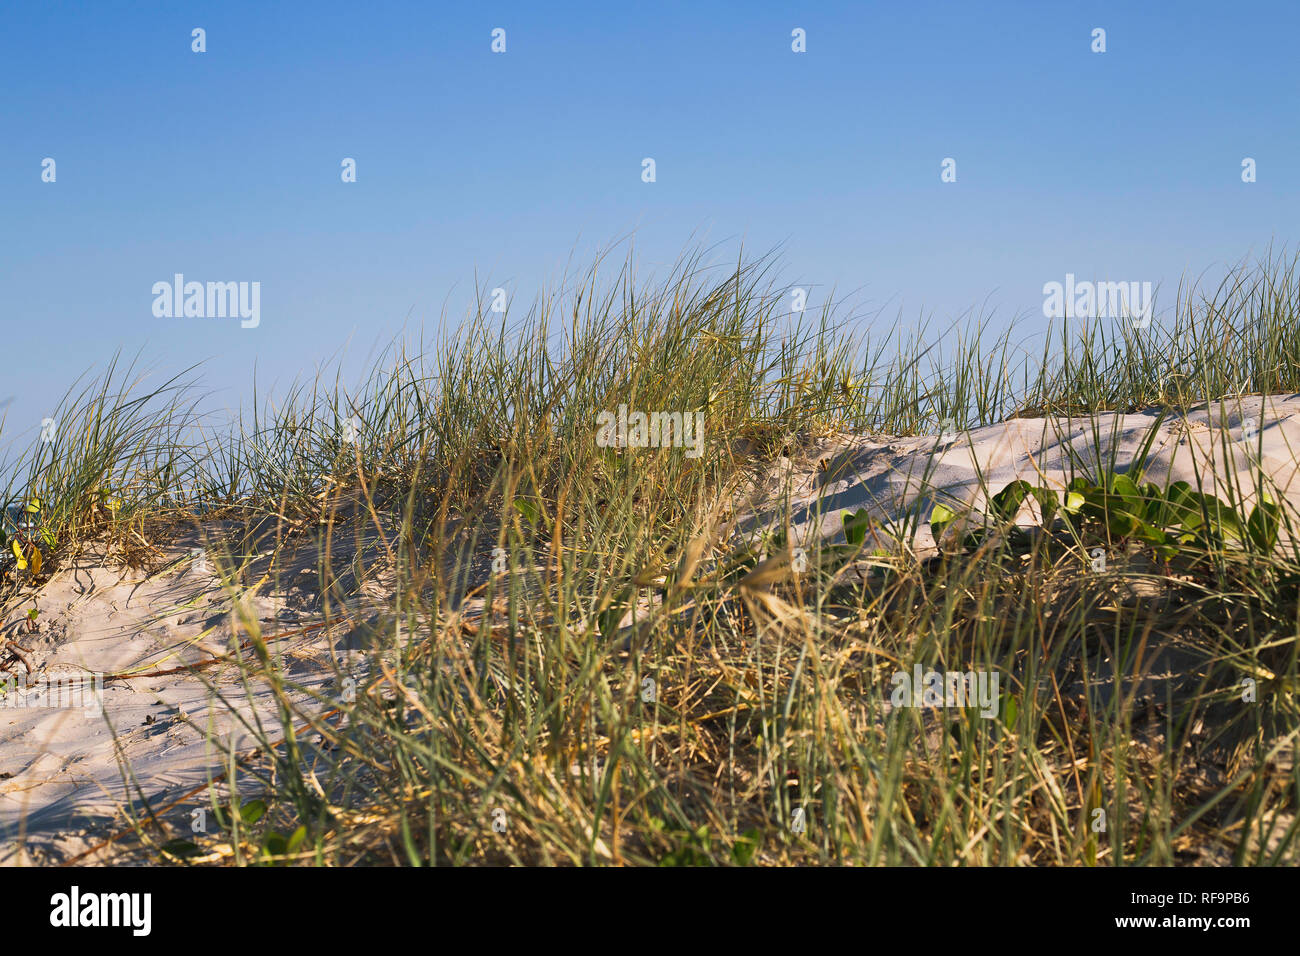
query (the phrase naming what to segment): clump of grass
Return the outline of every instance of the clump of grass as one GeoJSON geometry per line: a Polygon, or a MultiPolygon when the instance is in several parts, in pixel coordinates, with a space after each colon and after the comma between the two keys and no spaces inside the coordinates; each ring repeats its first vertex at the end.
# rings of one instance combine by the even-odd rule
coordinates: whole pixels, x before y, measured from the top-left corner
{"type": "Polygon", "coordinates": [[[1065,535],[989,535],[930,559],[862,533],[795,566],[784,513],[743,535],[736,514],[766,460],[836,431],[908,434],[993,423],[1017,411],[1081,415],[1300,388],[1300,341],[1294,259],[1239,266],[1210,294],[1182,288],[1171,326],[1053,329],[1040,359],[1014,351],[1010,332],[986,346],[982,319],[943,357],[922,337],[876,340],[850,332],[851,314],[789,315],[770,258],[715,269],[693,254],[659,280],[638,280],[630,259],[608,280],[603,265],[517,316],[479,309],[446,340],[395,347],[355,390],[319,380],[253,406],[231,432],[214,431],[166,388],[136,399],[102,388],[77,405],[89,427],[76,445],[38,452],[14,501],[39,493],[62,548],[91,535],[223,512],[288,539],[374,532],[365,567],[319,569],[342,607],[382,575],[391,599],[373,624],[373,667],[353,698],[306,712],[293,704],[281,662],[252,619],[242,621],[258,652],[244,667],[271,680],[281,700],[279,728],[253,727],[269,799],[251,814],[229,804],[231,860],[325,862],[736,865],[796,863],[1121,865],[1190,862],[1296,862],[1296,625],[1300,556],[1283,546],[1233,548],[1209,535],[1181,575],[1157,568],[1169,539],[1130,534],[1108,574],[1090,569],[1087,549],[1129,486],[1090,485],[1102,517],[1085,511],[1065,535]],[[705,413],[704,453],[598,446],[596,415],[618,407],[705,413]],[[892,706],[891,679],[914,669],[999,674],[995,716],[892,706]],[[107,520],[94,504],[106,486],[125,501],[107,520]],[[1153,682],[1154,667],[1173,661],[1178,679],[1153,682]],[[300,742],[319,736],[329,746],[307,754],[300,742]]]}

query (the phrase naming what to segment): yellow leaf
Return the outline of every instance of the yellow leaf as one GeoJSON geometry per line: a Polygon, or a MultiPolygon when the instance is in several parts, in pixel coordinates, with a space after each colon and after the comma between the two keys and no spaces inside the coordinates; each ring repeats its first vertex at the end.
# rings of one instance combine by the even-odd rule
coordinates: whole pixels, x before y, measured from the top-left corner
{"type": "Polygon", "coordinates": [[[20,544],[16,539],[12,543],[12,549],[16,558],[18,570],[25,570],[27,567],[27,562],[23,555],[20,544]]]}
{"type": "Polygon", "coordinates": [[[41,551],[33,544],[30,550],[29,561],[31,568],[31,573],[35,575],[39,574],[42,566],[43,560],[41,551]]]}

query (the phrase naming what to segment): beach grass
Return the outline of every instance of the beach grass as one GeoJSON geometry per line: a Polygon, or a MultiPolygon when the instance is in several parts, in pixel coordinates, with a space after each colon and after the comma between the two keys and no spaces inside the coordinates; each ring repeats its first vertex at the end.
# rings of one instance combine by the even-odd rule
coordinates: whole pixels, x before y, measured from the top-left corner
{"type": "MultiPolygon", "coordinates": [[[[334,692],[303,708],[279,652],[251,613],[231,612],[254,653],[237,658],[247,680],[269,680],[280,702],[277,725],[247,724],[252,744],[229,756],[209,800],[222,829],[206,837],[164,832],[141,806],[121,851],[155,861],[324,864],[784,865],[1271,865],[1299,863],[1297,662],[1300,562],[1286,500],[1277,505],[1282,534],[1266,548],[1216,535],[1181,543],[1171,558],[1141,539],[1110,540],[1094,523],[1059,524],[1021,541],[1002,533],[922,556],[904,533],[810,549],[794,570],[789,508],[769,507],[745,521],[747,495],[772,466],[838,435],[913,436],[992,425],[1017,415],[1090,421],[1099,455],[1112,413],[1157,408],[1174,417],[1205,401],[1300,391],[1300,290],[1295,258],[1272,254],[1231,268],[1221,282],[1186,281],[1172,309],[1149,326],[1067,319],[1027,344],[983,318],[937,331],[923,324],[877,337],[840,304],[794,315],[774,256],[717,264],[700,251],[647,278],[616,249],[524,310],[481,307],[441,338],[396,343],[356,385],[322,376],[274,397],[257,395],[235,423],[216,421],[190,372],[156,386],[120,363],[71,390],[57,414],[58,432],[10,461],[9,508],[38,504],[44,574],[90,541],[107,542],[113,561],[144,563],[179,529],[225,528],[220,565],[232,598],[245,588],[249,535],[281,548],[303,538],[367,539],[347,568],[322,549],[320,623],[353,627],[365,591],[366,668],[334,662],[334,692]],[[604,447],[596,440],[598,415],[620,407],[702,413],[706,429],[698,458],[679,448],[604,447]],[[894,676],[919,672],[998,674],[996,709],[897,707],[894,676]],[[1099,574],[1090,553],[1101,543],[1112,560],[1099,574]]],[[[5,586],[12,607],[41,582],[10,564],[5,586]]],[[[1228,502],[1246,521],[1259,476],[1243,474],[1228,502]]],[[[1102,483],[1132,463],[1108,462],[1087,476],[1102,483]]]]}

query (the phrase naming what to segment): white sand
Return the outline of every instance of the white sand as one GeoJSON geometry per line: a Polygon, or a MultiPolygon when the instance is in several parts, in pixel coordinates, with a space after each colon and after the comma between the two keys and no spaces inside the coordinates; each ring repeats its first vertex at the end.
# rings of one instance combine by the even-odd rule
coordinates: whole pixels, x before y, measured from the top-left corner
{"type": "MultiPolygon", "coordinates": [[[[224,770],[232,743],[242,757],[257,746],[237,718],[258,714],[272,742],[281,738],[273,696],[264,681],[243,688],[236,665],[227,662],[196,671],[104,681],[100,708],[86,675],[108,675],[163,670],[227,654],[232,646],[232,596],[212,571],[187,560],[161,573],[109,569],[99,555],[88,554],[54,573],[48,582],[5,616],[2,633],[30,650],[35,680],[46,679],[46,693],[35,697],[20,663],[12,667],[17,680],[0,704],[0,863],[57,862],[77,855],[130,823],[121,808],[131,806],[140,814],[142,792],[155,812],[224,770]],[[29,632],[25,613],[33,604],[39,609],[37,632],[29,632]],[[50,700],[58,678],[60,699],[50,700]]],[[[267,585],[243,589],[240,599],[265,636],[285,634],[270,647],[282,654],[285,679],[333,700],[338,696],[330,655],[331,641],[344,673],[364,683],[370,668],[347,625],[302,631],[321,618],[315,592],[317,575],[301,571],[314,565],[314,547],[295,569],[302,583],[272,593],[267,585]]],[[[205,791],[160,815],[171,827],[170,838],[190,838],[194,809],[210,806],[205,791]]],[[[304,689],[290,695],[302,707],[324,708],[304,689]]],[[[191,549],[177,546],[164,557],[187,557],[191,549]]],[[[237,641],[249,636],[241,624],[237,641]]],[[[208,813],[209,833],[217,829],[208,813]]],[[[98,854],[84,862],[103,862],[98,854]]]]}
{"type": "Polygon", "coordinates": [[[1169,411],[1157,427],[1160,410],[1056,420],[1022,418],[953,435],[894,439],[838,438],[825,441],[795,460],[785,460],[770,473],[755,513],[767,515],[789,500],[793,541],[803,542],[842,536],[843,512],[866,508],[877,520],[898,522],[911,512],[922,518],[914,543],[920,553],[934,548],[927,520],[936,502],[982,509],[987,504],[982,488],[996,493],[1018,478],[1060,490],[1075,476],[1095,477],[1101,469],[1133,474],[1143,445],[1153,428],[1156,434],[1145,463],[1144,479],[1161,486],[1180,480],[1227,500],[1230,493],[1248,505],[1255,500],[1255,473],[1263,473],[1267,493],[1300,509],[1300,394],[1199,405],[1184,413],[1169,411]]]}

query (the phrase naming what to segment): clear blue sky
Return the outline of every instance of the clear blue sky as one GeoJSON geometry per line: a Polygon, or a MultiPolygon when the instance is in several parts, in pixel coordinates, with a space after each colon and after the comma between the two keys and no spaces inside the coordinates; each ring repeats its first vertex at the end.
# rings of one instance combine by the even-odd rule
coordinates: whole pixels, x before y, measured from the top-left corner
{"type": "Polygon", "coordinates": [[[1227,2],[561,3],[55,3],[10,0],[0,7],[0,305],[8,419],[2,443],[39,433],[40,420],[77,375],[123,348],[165,372],[206,360],[204,378],[225,406],[248,396],[254,363],[264,384],[284,384],[344,349],[357,356],[403,329],[462,314],[478,277],[525,299],[565,264],[634,229],[646,264],[666,263],[694,237],[764,251],[783,242],[786,279],[858,294],[863,307],[947,320],[986,301],[1003,318],[1042,310],[1042,284],[1065,276],[1158,281],[1170,292],[1183,272],[1216,268],[1273,242],[1294,245],[1300,214],[1300,63],[1294,48],[1300,9],[1294,2],[1227,2]],[[155,318],[151,287],[179,272],[194,280],[261,282],[261,326],[250,330],[231,319],[155,318]],[[358,182],[340,182],[342,158],[356,158],[358,182]],[[957,160],[957,183],[940,183],[943,158],[957,160]],[[1258,182],[1241,182],[1241,160],[1256,158],[1258,182]],[[1107,53],[1090,51],[1092,28],[1106,29],[1107,53]],[[656,159],[657,183],[641,182],[641,159],[656,159]],[[207,53],[191,52],[192,28],[206,29],[207,53]],[[506,54],[490,52],[494,27],[506,29],[506,54]],[[807,30],[807,53],[791,52],[793,28],[807,30]],[[43,158],[56,159],[57,182],[41,182],[43,158]]]}

